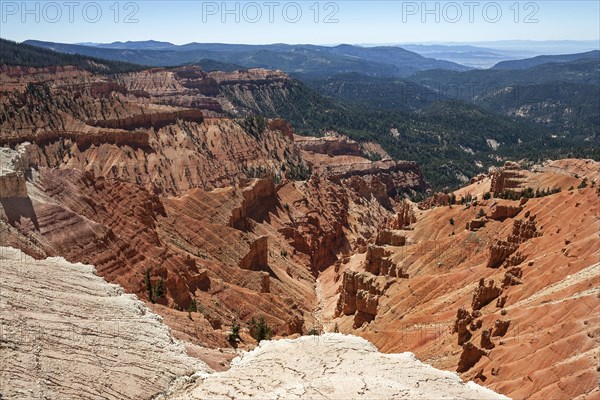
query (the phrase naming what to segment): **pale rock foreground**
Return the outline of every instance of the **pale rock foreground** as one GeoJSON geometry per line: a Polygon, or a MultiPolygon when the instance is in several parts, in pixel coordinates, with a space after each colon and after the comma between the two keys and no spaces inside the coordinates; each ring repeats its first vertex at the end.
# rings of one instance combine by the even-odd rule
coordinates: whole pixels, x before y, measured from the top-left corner
{"type": "Polygon", "coordinates": [[[174,340],[168,328],[157,315],[153,314],[133,295],[125,294],[120,286],[107,283],[104,279],[95,275],[92,266],[68,263],[62,257],[36,261],[15,249],[0,247],[0,399],[146,399],[165,391],[175,378],[209,368],[186,354],[183,344],[174,340]]]}
{"type": "Polygon", "coordinates": [[[168,394],[161,399],[291,399],[484,399],[503,399],[507,398],[472,382],[465,383],[454,373],[438,370],[415,359],[413,353],[391,354],[382,354],[369,342],[359,337],[339,334],[325,334],[321,336],[306,336],[293,340],[263,341],[258,348],[235,359],[230,370],[213,374],[197,373],[192,379],[182,380],[173,386],[168,394]]]}

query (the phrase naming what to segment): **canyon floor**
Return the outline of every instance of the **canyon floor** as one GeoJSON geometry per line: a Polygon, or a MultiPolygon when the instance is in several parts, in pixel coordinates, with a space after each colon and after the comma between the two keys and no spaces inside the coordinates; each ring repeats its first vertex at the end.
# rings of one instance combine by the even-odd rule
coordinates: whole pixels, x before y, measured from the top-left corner
{"type": "Polygon", "coordinates": [[[0,69],[3,92],[0,112],[0,226],[2,306],[2,397],[150,398],[162,393],[167,398],[244,397],[389,398],[492,398],[589,399],[598,398],[600,322],[600,162],[568,158],[536,164],[510,162],[474,178],[455,192],[431,193],[416,162],[392,160],[376,143],[358,143],[334,132],[319,138],[297,135],[286,121],[255,116],[235,117],[244,107],[225,95],[234,93],[245,102],[263,101],[271,90],[284,90],[290,79],[282,73],[263,70],[206,73],[194,67],[152,70],[116,75],[95,74],[72,67],[0,69]],[[257,344],[248,327],[262,316],[277,340],[257,344]],[[235,326],[240,326],[240,338],[229,339],[235,326]],[[425,201],[410,201],[425,193],[425,201]]]}

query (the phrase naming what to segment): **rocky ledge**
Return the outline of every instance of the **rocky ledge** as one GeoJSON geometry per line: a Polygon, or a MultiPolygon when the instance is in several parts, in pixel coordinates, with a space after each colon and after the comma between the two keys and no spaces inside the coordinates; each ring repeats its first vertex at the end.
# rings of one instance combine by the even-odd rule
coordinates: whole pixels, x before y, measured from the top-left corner
{"type": "Polygon", "coordinates": [[[63,258],[50,258],[37,262],[17,249],[0,247],[0,359],[0,396],[9,399],[41,398],[116,399],[140,399],[149,398],[165,391],[173,380],[180,376],[210,370],[206,365],[188,356],[182,343],[174,340],[168,327],[162,323],[160,317],[152,313],[134,295],[126,294],[120,286],[108,283],[96,275],[93,266],[67,263],[63,258]]]}
{"type": "Polygon", "coordinates": [[[198,373],[192,379],[180,380],[163,399],[215,399],[250,398],[273,399],[473,399],[508,399],[473,382],[463,383],[456,374],[439,370],[417,360],[412,353],[392,354],[379,353],[370,342],[355,336],[330,333],[319,336],[306,336],[293,340],[263,341],[258,348],[235,359],[230,370],[213,374],[198,373]]]}

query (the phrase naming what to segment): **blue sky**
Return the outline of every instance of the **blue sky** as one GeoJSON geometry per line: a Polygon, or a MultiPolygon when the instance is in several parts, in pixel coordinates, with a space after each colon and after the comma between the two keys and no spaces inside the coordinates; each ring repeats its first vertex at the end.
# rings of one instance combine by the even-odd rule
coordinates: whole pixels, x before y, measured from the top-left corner
{"type": "Polygon", "coordinates": [[[82,42],[104,42],[153,39],[181,44],[189,42],[257,43],[303,43],[326,44],[349,43],[356,44],[379,43],[434,42],[475,42],[518,39],[539,40],[598,40],[600,29],[600,1],[474,1],[471,7],[464,1],[414,1],[271,1],[241,2],[171,1],[75,1],[68,5],[63,1],[24,2],[0,0],[0,36],[18,41],[33,39],[71,43],[82,42]]]}

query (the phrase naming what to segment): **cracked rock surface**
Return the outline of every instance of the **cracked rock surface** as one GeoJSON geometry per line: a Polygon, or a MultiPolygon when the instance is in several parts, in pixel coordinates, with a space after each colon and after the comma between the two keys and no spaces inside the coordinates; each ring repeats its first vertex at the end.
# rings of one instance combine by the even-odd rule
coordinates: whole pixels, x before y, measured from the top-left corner
{"type": "Polygon", "coordinates": [[[354,336],[330,333],[319,336],[305,336],[293,340],[263,341],[258,348],[235,359],[230,370],[213,374],[197,374],[189,380],[175,384],[163,399],[245,399],[249,398],[272,399],[465,399],[505,399],[507,398],[471,382],[465,383],[454,373],[438,370],[417,360],[412,353],[392,354],[379,353],[373,345],[364,339],[354,336]]]}
{"type": "Polygon", "coordinates": [[[0,247],[0,399],[148,399],[166,390],[175,378],[210,368],[188,356],[182,343],[174,340],[168,327],[161,322],[161,318],[151,312],[133,295],[125,294],[120,286],[111,284],[95,274],[94,268],[88,265],[70,263],[59,257],[37,261],[15,249],[0,247]]]}

